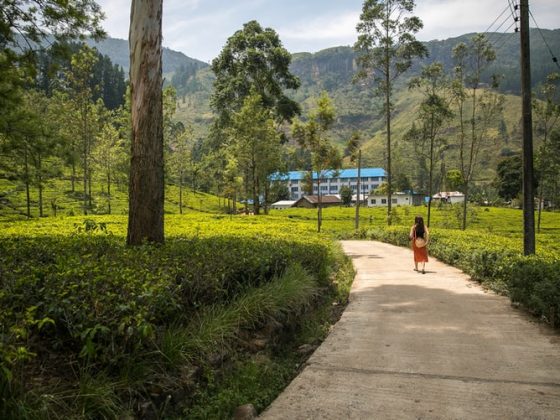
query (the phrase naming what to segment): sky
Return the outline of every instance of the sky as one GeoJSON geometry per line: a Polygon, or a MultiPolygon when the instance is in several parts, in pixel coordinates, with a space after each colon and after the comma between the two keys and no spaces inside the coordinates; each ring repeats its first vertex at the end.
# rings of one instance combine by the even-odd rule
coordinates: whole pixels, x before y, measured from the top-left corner
{"type": "MultiPolygon", "coordinates": [[[[163,0],[163,45],[197,59],[208,62],[217,56],[231,35],[250,20],[256,20],[264,27],[273,28],[278,34],[285,48],[290,52],[315,52],[329,47],[353,45],[357,38],[355,27],[359,20],[363,1],[359,0],[163,0]]],[[[483,32],[490,28],[504,33],[513,22],[507,0],[417,0],[414,14],[422,19],[424,27],[416,36],[423,41],[448,38],[472,32],[483,32]],[[493,24],[504,11],[506,12],[493,24]]],[[[110,37],[128,39],[131,0],[97,0],[107,15],[103,25],[110,37]]],[[[529,0],[530,10],[539,27],[549,29],[560,29],[560,0],[529,0]]],[[[510,0],[511,4],[519,0],[510,0]]],[[[532,20],[529,26],[535,26],[532,20]]],[[[514,31],[512,26],[508,32],[514,31]]]]}

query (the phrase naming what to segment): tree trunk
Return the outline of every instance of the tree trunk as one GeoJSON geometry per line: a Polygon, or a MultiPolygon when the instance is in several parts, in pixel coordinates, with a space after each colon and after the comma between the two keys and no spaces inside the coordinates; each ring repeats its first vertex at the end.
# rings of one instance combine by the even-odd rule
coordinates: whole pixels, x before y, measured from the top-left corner
{"type": "Polygon", "coordinates": [[[268,215],[269,213],[269,198],[270,186],[268,180],[264,182],[264,211],[265,215],[268,215]]]}
{"type": "Polygon", "coordinates": [[[256,216],[260,214],[260,206],[258,193],[259,187],[258,182],[258,178],[256,172],[256,163],[253,155],[251,164],[252,178],[252,185],[253,207],[253,212],[256,216]]]}
{"type": "Polygon", "coordinates": [[[357,193],[356,209],[355,216],[355,229],[358,230],[359,228],[359,221],[360,199],[361,177],[361,149],[359,149],[358,152],[358,172],[357,193]]]}
{"type": "Polygon", "coordinates": [[[24,169],[25,171],[24,175],[26,192],[26,196],[27,216],[29,218],[31,218],[30,203],[30,189],[29,174],[29,170],[28,155],[27,146],[25,146],[24,161],[25,165],[24,169]]]}
{"type": "Polygon", "coordinates": [[[179,207],[180,213],[182,216],[183,212],[183,198],[182,200],[183,192],[183,171],[181,168],[180,172],[179,181],[179,207]]]}
{"type": "Polygon", "coordinates": [[[428,189],[429,195],[428,206],[427,223],[427,227],[430,228],[431,212],[431,205],[433,193],[433,174],[434,152],[434,144],[435,140],[434,127],[434,118],[432,114],[431,122],[430,149],[429,172],[429,180],[428,189]]]}
{"type": "Polygon", "coordinates": [[[112,211],[111,206],[111,174],[109,169],[107,172],[107,188],[108,206],[108,214],[111,214],[112,211]]]}
{"type": "Polygon", "coordinates": [[[317,193],[318,201],[318,219],[317,217],[318,225],[318,230],[319,234],[321,232],[322,218],[322,199],[320,187],[320,177],[321,175],[319,171],[318,174],[317,181],[318,195],[317,193]]]}
{"type": "Polygon", "coordinates": [[[43,193],[42,172],[42,164],[41,157],[39,154],[37,164],[38,162],[37,173],[38,188],[39,210],[39,217],[44,217],[43,210],[43,193]]]}
{"type": "Polygon", "coordinates": [[[71,185],[71,189],[72,193],[75,193],[75,189],[76,171],[76,167],[74,159],[75,147],[74,142],[72,142],[72,168],[71,185]]]}
{"type": "Polygon", "coordinates": [[[83,148],[82,152],[83,175],[83,211],[84,215],[88,215],[88,190],[87,188],[89,171],[88,164],[88,142],[87,111],[87,104],[82,104],[83,107],[81,111],[82,115],[82,126],[83,148]]]}
{"type": "Polygon", "coordinates": [[[162,78],[162,0],[132,0],[129,38],[130,56],[130,78],[132,130],[132,144],[129,189],[129,211],[127,245],[139,245],[146,241],[164,243],[164,186],[163,141],[162,78]]]}
{"type": "Polygon", "coordinates": [[[462,230],[466,230],[467,224],[467,207],[469,188],[468,183],[467,181],[464,185],[464,197],[463,208],[463,212],[462,217],[463,215],[462,224],[462,230]]]}
{"type": "MultiPolygon", "coordinates": [[[[391,94],[390,65],[389,48],[385,47],[385,101],[386,101],[385,106],[387,138],[387,192],[388,198],[387,221],[389,227],[392,223],[391,217],[392,203],[392,185],[391,152],[391,119],[390,98],[391,94]]],[[[386,26],[387,39],[389,39],[389,26],[386,26]]],[[[390,2],[386,2],[387,11],[388,10],[390,2]]]]}

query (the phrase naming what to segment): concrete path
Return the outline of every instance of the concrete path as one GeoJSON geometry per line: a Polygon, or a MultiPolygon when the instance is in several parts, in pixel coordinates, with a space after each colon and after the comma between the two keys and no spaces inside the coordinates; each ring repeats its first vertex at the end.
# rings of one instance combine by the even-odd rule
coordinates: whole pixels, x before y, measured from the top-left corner
{"type": "Polygon", "coordinates": [[[302,372],[260,417],[264,419],[560,419],[560,336],[511,306],[508,299],[485,291],[458,270],[432,259],[425,275],[413,271],[412,252],[406,249],[371,241],[343,241],[344,250],[353,260],[357,273],[348,307],[326,340],[313,354],[302,372]]]}

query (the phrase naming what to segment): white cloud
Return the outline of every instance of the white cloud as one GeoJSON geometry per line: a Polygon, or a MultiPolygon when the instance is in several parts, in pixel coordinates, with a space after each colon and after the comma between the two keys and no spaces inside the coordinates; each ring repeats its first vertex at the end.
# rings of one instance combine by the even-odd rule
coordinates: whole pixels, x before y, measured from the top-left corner
{"type": "Polygon", "coordinates": [[[355,38],[356,34],[355,26],[358,22],[360,13],[357,11],[335,16],[331,15],[321,16],[317,18],[301,21],[292,26],[281,27],[277,30],[282,39],[311,41],[320,40],[335,40],[355,38]]]}

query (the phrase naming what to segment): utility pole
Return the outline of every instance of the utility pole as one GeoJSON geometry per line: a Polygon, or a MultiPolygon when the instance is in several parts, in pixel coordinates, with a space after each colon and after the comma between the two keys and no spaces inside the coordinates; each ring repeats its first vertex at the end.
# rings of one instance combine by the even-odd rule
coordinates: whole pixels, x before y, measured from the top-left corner
{"type": "Polygon", "coordinates": [[[529,37],[529,0],[520,0],[520,27],[521,61],[522,118],[523,136],[523,201],[524,247],[524,255],[528,255],[535,254],[535,224],[534,220],[533,161],[532,116],[531,89],[530,46],[529,37]]]}

